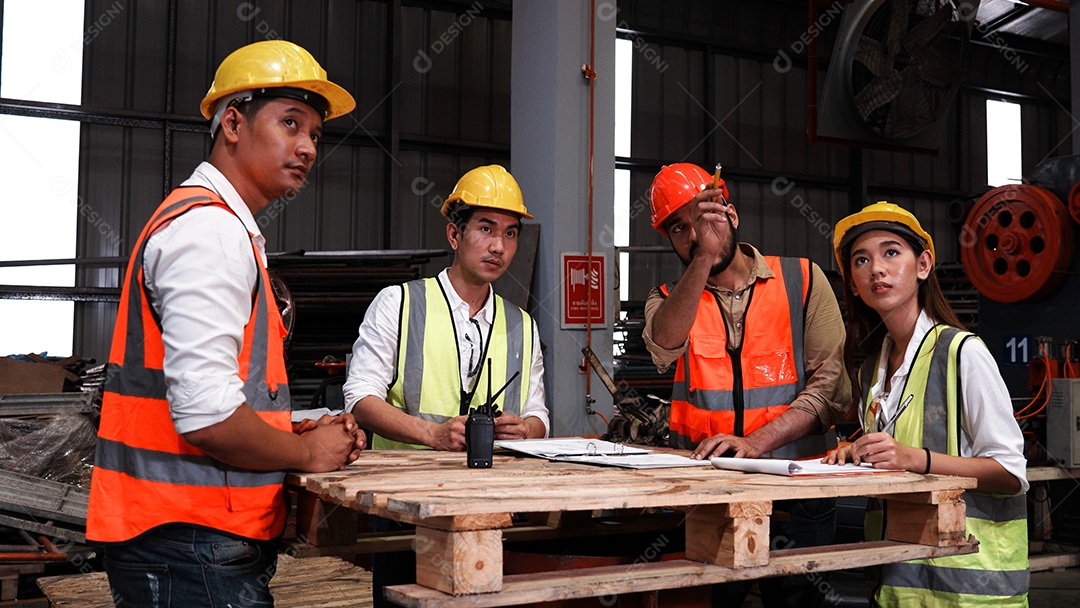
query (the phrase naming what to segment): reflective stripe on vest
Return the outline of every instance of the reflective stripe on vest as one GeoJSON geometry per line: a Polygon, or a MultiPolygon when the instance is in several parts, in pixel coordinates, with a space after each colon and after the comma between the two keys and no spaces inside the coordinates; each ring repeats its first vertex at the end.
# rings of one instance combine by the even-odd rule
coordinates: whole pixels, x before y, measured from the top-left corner
{"type": "MultiPolygon", "coordinates": [[[[1029,575],[1027,553],[1027,509],[1025,496],[1003,496],[967,491],[963,495],[966,506],[967,532],[980,540],[979,553],[883,565],[881,582],[874,599],[882,606],[914,605],[977,606],[1026,606],[1029,575]]],[[[894,435],[899,443],[957,456],[960,452],[962,388],[959,383],[960,347],[973,333],[938,324],[923,338],[900,398],[904,400],[913,395],[911,403],[895,424],[894,435]]],[[[871,358],[864,363],[859,374],[864,406],[871,401],[869,392],[875,381],[877,358],[871,358]]],[[[867,514],[867,539],[883,539],[880,508],[867,514]]]]}
{"type": "MultiPolygon", "coordinates": [[[[502,411],[519,416],[528,396],[533,348],[533,322],[529,314],[495,294],[493,323],[482,351],[480,370],[472,395],[465,392],[461,384],[459,343],[448,299],[439,280],[435,277],[408,282],[401,286],[403,293],[399,327],[398,355],[395,375],[387,394],[387,402],[411,415],[433,423],[440,424],[486,402],[489,376],[492,393],[499,390],[515,373],[519,374],[496,401],[502,411]],[[490,377],[487,362],[491,360],[490,377]]],[[[425,446],[394,441],[376,434],[372,440],[372,449],[425,449],[425,446]]]]}
{"type": "MultiPolygon", "coordinates": [[[[284,528],[283,472],[239,469],[219,462],[192,445],[176,432],[167,401],[167,388],[163,370],[164,350],[160,322],[147,299],[143,270],[146,243],[150,235],[192,208],[215,205],[233,213],[215,193],[203,188],[182,187],[174,190],[158,209],[137,240],[125,274],[105,385],[87,522],[87,538],[102,543],[127,541],[161,524],[182,523],[203,526],[254,539],[267,540],[280,534],[284,528]]],[[[285,331],[270,288],[269,279],[256,246],[252,243],[253,258],[259,270],[251,314],[246,324],[238,365],[246,403],[268,424],[280,430],[291,431],[290,402],[282,348],[285,331]]]]}
{"type": "MultiPolygon", "coordinates": [[[[765,260],[777,279],[758,279],[747,295],[742,346],[734,353],[727,348],[727,331],[717,297],[703,289],[685,354],[678,360],[673,388],[669,442],[672,447],[691,449],[704,439],[718,433],[748,435],[781,415],[805,387],[804,352],[804,315],[811,277],[811,265],[808,259],[767,256],[765,260]],[[736,372],[741,380],[742,430],[734,428],[739,407],[734,390],[736,372]]],[[[829,439],[822,435],[812,435],[777,449],[765,456],[792,458],[823,454],[829,447],[829,439]]],[[[672,284],[659,288],[665,296],[671,292],[672,284]]]]}

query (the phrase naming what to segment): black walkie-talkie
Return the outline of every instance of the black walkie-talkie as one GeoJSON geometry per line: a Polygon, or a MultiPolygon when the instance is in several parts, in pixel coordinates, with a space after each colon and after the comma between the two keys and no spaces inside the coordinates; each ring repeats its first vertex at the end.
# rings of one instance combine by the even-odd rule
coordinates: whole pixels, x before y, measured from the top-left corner
{"type": "Polygon", "coordinates": [[[494,422],[491,391],[491,362],[488,358],[487,389],[487,401],[483,404],[476,408],[471,408],[465,426],[467,453],[467,467],[472,468],[491,468],[494,437],[494,422]]]}
{"type": "Polygon", "coordinates": [[[501,414],[494,402],[519,375],[520,371],[515,372],[505,384],[492,396],[491,391],[491,362],[488,358],[487,388],[488,397],[485,403],[475,408],[470,408],[470,412],[465,425],[467,452],[467,464],[469,468],[491,468],[494,438],[494,420],[501,414]]]}
{"type": "Polygon", "coordinates": [[[467,449],[467,467],[472,468],[491,468],[494,437],[494,420],[484,405],[479,407],[471,409],[465,424],[467,449]]]}

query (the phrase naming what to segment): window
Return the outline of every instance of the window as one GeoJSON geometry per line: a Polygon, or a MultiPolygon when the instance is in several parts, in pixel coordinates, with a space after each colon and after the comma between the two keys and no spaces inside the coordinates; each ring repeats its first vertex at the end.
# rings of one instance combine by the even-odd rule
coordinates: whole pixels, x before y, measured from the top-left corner
{"type": "Polygon", "coordinates": [[[1022,170],[1021,105],[1014,103],[988,99],[986,105],[987,131],[987,183],[992,186],[998,186],[1010,183],[1021,184],[1022,170]]]}
{"type": "MultiPolygon", "coordinates": [[[[0,163],[0,181],[5,187],[4,204],[0,206],[0,260],[18,260],[74,257],[76,240],[79,122],[0,114],[0,149],[4,149],[5,162],[0,163]]],[[[71,104],[81,103],[83,2],[42,2],[38,0],[4,0],[3,5],[3,47],[0,56],[0,98],[71,104]]],[[[47,351],[51,355],[66,356],[72,352],[74,302],[0,299],[0,355],[47,351]]],[[[74,286],[74,266],[39,266],[0,269],[0,285],[74,286]]]]}
{"type": "MultiPolygon", "coordinates": [[[[631,153],[631,116],[632,70],[633,48],[631,40],[616,38],[615,45],[615,117],[614,153],[616,157],[629,157],[631,153]]],[[[614,212],[614,230],[613,238],[618,258],[619,282],[620,300],[629,300],[630,268],[630,253],[618,249],[629,245],[630,201],[630,171],[616,168],[614,178],[613,198],[614,212]]],[[[618,357],[621,350],[620,344],[626,337],[619,331],[614,331],[613,354],[618,357]]]]}
{"type": "MultiPolygon", "coordinates": [[[[615,156],[627,157],[631,156],[631,107],[633,47],[630,39],[616,39],[615,124],[615,156]]],[[[630,200],[630,171],[616,168],[614,179],[614,246],[624,247],[629,245],[630,200]]],[[[618,257],[619,271],[620,299],[626,301],[629,297],[629,252],[619,250],[618,257]]]]}

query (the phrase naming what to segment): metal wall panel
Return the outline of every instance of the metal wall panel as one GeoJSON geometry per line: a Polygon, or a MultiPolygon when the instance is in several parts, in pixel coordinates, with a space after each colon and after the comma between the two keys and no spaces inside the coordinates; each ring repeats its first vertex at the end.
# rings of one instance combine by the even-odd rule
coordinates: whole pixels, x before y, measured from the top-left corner
{"type": "MultiPolygon", "coordinates": [[[[287,38],[309,49],[335,81],[355,95],[358,109],[328,126],[311,181],[295,196],[275,201],[257,217],[270,251],[303,250],[416,249],[445,247],[444,222],[429,197],[447,195],[461,172],[494,159],[508,165],[510,81],[510,5],[502,3],[448,3],[434,10],[429,3],[401,7],[396,0],[331,0],[327,2],[202,0],[141,3],[88,0],[87,24],[108,21],[85,46],[83,109],[90,115],[83,127],[79,195],[98,220],[95,226],[80,226],[78,257],[126,256],[136,236],[164,195],[186,178],[211,150],[198,107],[222,58],[241,45],[263,39],[287,38]],[[432,59],[430,69],[417,60],[422,50],[432,59]],[[430,194],[416,193],[429,180],[430,194]]],[[[81,303],[76,306],[75,351],[101,359],[107,356],[116,304],[81,303]]],[[[118,270],[94,268],[78,272],[80,286],[117,286],[118,270]]],[[[435,271],[446,261],[431,262],[435,271]]]]}
{"type": "Polygon", "coordinates": [[[1041,163],[1049,158],[1074,154],[1072,133],[1077,127],[1077,121],[1061,107],[1044,105],[1024,104],[1021,110],[1022,129],[1025,134],[1022,149],[1022,166],[1026,176],[1041,163]]]}
{"type": "MultiPolygon", "coordinates": [[[[510,4],[502,3],[468,4],[466,0],[442,4],[388,0],[269,1],[199,0],[144,3],[88,0],[86,24],[102,24],[85,44],[84,107],[122,120],[84,123],[79,196],[103,220],[80,223],[78,256],[123,255],[155,204],[208,154],[208,137],[193,131],[201,120],[197,107],[221,58],[244,43],[281,36],[308,46],[335,80],[353,93],[359,106],[352,115],[328,125],[329,141],[311,184],[264,224],[271,249],[350,249],[442,247],[446,236],[432,196],[445,196],[461,172],[477,164],[508,159],[510,134],[510,4]],[[157,121],[158,127],[124,125],[137,117],[157,121]],[[105,224],[118,238],[97,232],[105,224]]],[[[950,194],[975,192],[985,183],[985,90],[1012,91],[1024,104],[1024,167],[1027,172],[1044,156],[1070,154],[1067,61],[1053,57],[1025,57],[1022,63],[989,46],[975,48],[939,156],[874,151],[806,141],[806,54],[792,46],[809,32],[804,1],[675,1],[627,0],[619,2],[618,26],[632,32],[635,48],[630,216],[632,245],[667,244],[649,225],[646,188],[661,163],[686,160],[706,165],[723,161],[737,196],[747,238],[772,253],[810,256],[827,268],[834,267],[825,228],[869,199],[890,198],[913,209],[931,225],[943,260],[957,259],[952,227],[942,215],[950,194]],[[780,72],[773,61],[781,50],[791,55],[793,67],[780,72]]],[[[109,305],[78,304],[76,350],[103,357],[111,327],[109,305]]],[[[632,255],[631,298],[643,298],[649,288],[680,273],[679,261],[667,252],[632,255]]],[[[80,285],[115,285],[116,271],[81,270],[80,285]]],[[[827,30],[821,38],[823,52],[831,46],[827,30]]]]}
{"type": "MultiPolygon", "coordinates": [[[[956,230],[946,217],[948,201],[982,189],[985,179],[985,90],[1014,91],[1024,105],[1024,155],[1025,172],[1056,146],[1060,154],[1069,153],[1068,119],[1064,106],[1050,102],[1068,88],[1060,76],[1064,59],[1032,56],[1020,60],[988,45],[973,48],[965,83],[949,115],[938,154],[874,150],[835,143],[807,142],[806,38],[818,36],[819,52],[828,56],[839,18],[818,22],[822,31],[816,32],[807,24],[805,3],[782,2],[666,3],[629,0],[619,3],[622,35],[635,43],[632,164],[640,168],[633,174],[630,200],[632,246],[667,243],[648,226],[646,201],[645,219],[633,216],[637,197],[648,189],[649,177],[662,164],[684,160],[710,167],[717,160],[723,163],[743,224],[741,237],[769,253],[807,255],[827,269],[835,269],[831,244],[831,225],[860,206],[878,199],[890,199],[915,211],[937,241],[940,261],[960,261],[956,230]],[[791,65],[776,65],[780,50],[792,57],[791,65]],[[706,79],[698,75],[713,66],[706,79]],[[705,147],[694,147],[704,138],[705,147]]],[[[682,268],[669,269],[671,274],[657,278],[654,254],[634,254],[629,278],[631,298],[643,297],[655,283],[677,277],[682,268]]],[[[824,79],[824,63],[818,76],[819,88],[824,79]]]]}
{"type": "Polygon", "coordinates": [[[448,139],[509,144],[509,115],[510,69],[509,59],[510,25],[508,21],[485,16],[479,4],[473,4],[462,13],[433,10],[417,7],[403,7],[401,103],[402,133],[448,139]]]}
{"type": "MultiPolygon", "coordinates": [[[[395,208],[396,221],[392,222],[396,246],[403,249],[442,249],[451,251],[446,236],[447,222],[441,214],[442,203],[452,191],[458,179],[463,173],[476,166],[495,163],[503,165],[512,171],[508,158],[493,158],[407,151],[402,153],[400,157],[402,164],[398,189],[401,194],[400,204],[395,208]]],[[[434,259],[422,268],[422,275],[429,276],[436,274],[451,262],[451,257],[434,259]]],[[[529,192],[523,192],[526,208],[529,203],[529,192]]]]}

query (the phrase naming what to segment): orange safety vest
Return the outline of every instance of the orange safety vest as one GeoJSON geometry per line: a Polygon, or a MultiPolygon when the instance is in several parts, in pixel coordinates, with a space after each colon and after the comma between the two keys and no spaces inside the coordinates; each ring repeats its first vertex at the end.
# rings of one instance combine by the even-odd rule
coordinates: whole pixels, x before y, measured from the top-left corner
{"type": "MultiPolygon", "coordinates": [[[[226,465],[188,443],[175,429],[166,397],[166,384],[163,369],[164,349],[160,321],[148,301],[143,270],[146,241],[154,232],[187,211],[199,206],[217,206],[233,212],[216,193],[201,187],[180,187],[171,192],[140,234],[128,264],[115,327],[103,399],[87,521],[86,539],[101,543],[124,542],[163,524],[182,523],[201,526],[257,540],[267,540],[282,534],[286,516],[283,487],[284,472],[247,470],[226,465]]],[[[253,253],[260,273],[239,356],[239,373],[246,402],[266,422],[278,430],[291,431],[290,401],[283,352],[284,327],[274,299],[266,269],[253,242],[253,253]]]]}
{"type": "MultiPolygon", "coordinates": [[[[708,290],[702,291],[686,351],[677,361],[670,415],[669,444],[674,448],[691,449],[704,439],[720,433],[745,437],[780,416],[805,386],[803,346],[805,310],[812,280],[811,265],[808,259],[765,256],[764,260],[776,276],[770,279],[759,279],[748,290],[741,347],[734,349],[728,348],[727,331],[718,298],[708,290]]],[[[824,437],[812,435],[763,456],[794,458],[823,454],[826,450],[824,437]]],[[[675,284],[665,284],[659,288],[664,297],[668,297],[675,284]]]]}

